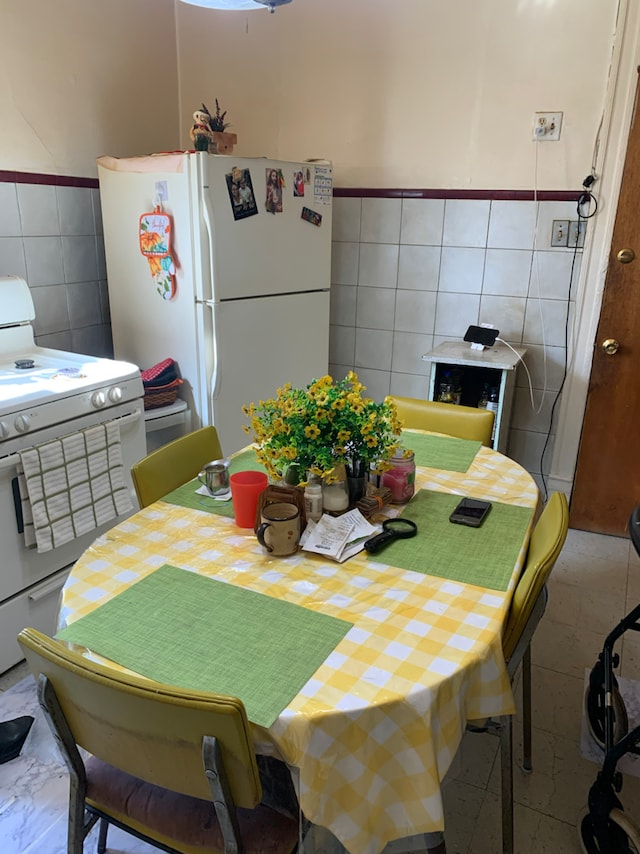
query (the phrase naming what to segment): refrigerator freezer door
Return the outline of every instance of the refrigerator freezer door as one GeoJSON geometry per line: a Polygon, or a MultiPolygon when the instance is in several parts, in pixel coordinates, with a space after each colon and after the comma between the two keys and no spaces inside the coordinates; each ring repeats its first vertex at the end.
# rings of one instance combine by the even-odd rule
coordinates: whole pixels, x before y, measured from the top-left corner
{"type": "Polygon", "coordinates": [[[213,269],[213,294],[205,294],[217,302],[241,298],[328,289],[330,284],[332,210],[331,197],[314,193],[317,172],[325,169],[329,175],[331,166],[259,159],[241,159],[203,154],[201,205],[205,207],[204,218],[210,223],[211,257],[209,263],[213,269]],[[251,216],[235,220],[229,186],[232,181],[234,166],[241,173],[250,175],[257,212],[251,216]],[[266,210],[267,177],[273,169],[282,174],[285,185],[282,189],[282,212],[270,213],[266,210]],[[305,196],[294,196],[294,182],[296,174],[309,172],[309,181],[297,189],[305,196]],[[302,218],[303,207],[321,215],[320,225],[315,225],[302,218]]]}
{"type": "Polygon", "coordinates": [[[217,428],[224,454],[228,455],[247,445],[250,439],[241,427],[250,423],[242,411],[242,406],[274,396],[278,388],[287,382],[302,387],[328,372],[329,292],[318,292],[230,302],[202,307],[203,311],[212,310],[215,314],[217,361],[219,372],[214,371],[212,378],[212,422],[217,428]]]}

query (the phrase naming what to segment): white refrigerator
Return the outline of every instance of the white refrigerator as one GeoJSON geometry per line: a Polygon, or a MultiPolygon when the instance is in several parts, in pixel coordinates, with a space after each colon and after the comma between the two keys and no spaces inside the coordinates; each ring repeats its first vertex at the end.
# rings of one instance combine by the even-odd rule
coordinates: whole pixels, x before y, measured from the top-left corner
{"type": "Polygon", "coordinates": [[[224,454],[231,454],[248,443],[242,405],[272,397],[285,381],[301,387],[328,372],[329,305],[332,209],[331,165],[327,162],[289,162],[186,151],[135,158],[100,157],[98,165],[110,309],[115,358],[135,363],[144,370],[169,357],[177,361],[184,383],[179,391],[193,413],[193,427],[215,424],[224,454]]]}

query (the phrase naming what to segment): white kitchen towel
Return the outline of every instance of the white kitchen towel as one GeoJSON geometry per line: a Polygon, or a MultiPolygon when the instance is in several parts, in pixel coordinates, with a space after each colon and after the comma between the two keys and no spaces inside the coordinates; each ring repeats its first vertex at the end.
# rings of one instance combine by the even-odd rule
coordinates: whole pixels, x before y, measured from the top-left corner
{"type": "Polygon", "coordinates": [[[25,543],[28,547],[35,536],[37,552],[46,552],[73,540],[133,509],[125,479],[118,421],[113,421],[83,430],[23,451],[20,455],[27,501],[22,501],[25,524],[25,543]]]}

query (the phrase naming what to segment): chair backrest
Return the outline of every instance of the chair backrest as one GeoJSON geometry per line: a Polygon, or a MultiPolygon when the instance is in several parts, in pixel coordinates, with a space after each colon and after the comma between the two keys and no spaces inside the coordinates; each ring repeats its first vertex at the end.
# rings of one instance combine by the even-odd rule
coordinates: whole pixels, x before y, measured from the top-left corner
{"type": "Polygon", "coordinates": [[[17,637],[35,679],[44,674],[53,686],[56,697],[76,744],[111,765],[152,784],[210,801],[211,793],[203,767],[202,747],[204,735],[215,737],[220,742],[225,770],[236,806],[254,808],[260,801],[262,793],[251,733],[243,704],[238,698],[165,686],[134,675],[118,673],[92,661],[32,628],[25,628],[17,637]]]}
{"type": "Polygon", "coordinates": [[[206,463],[223,457],[217,432],[215,426],[207,426],[181,437],[161,447],[133,465],[131,469],[132,478],[140,506],[145,507],[195,477],[206,463]]]}
{"type": "Polygon", "coordinates": [[[557,492],[551,495],[535,526],[531,536],[525,565],[515,589],[503,637],[503,649],[505,660],[509,661],[518,642],[526,627],[535,605],[565,542],[569,525],[568,501],[563,493],[557,492]]]}
{"type": "Polygon", "coordinates": [[[392,396],[392,399],[396,405],[399,419],[403,422],[404,427],[439,432],[459,438],[479,441],[486,446],[490,446],[495,414],[491,410],[418,399],[392,396]]]}

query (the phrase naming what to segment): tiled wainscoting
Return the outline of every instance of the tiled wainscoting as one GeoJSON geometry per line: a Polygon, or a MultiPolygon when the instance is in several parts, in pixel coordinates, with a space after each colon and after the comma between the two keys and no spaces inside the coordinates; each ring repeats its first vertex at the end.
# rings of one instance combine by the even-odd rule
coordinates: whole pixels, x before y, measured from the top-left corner
{"type": "Polygon", "coordinates": [[[35,327],[36,341],[39,345],[93,355],[111,357],[113,353],[111,335],[99,194],[96,181],[88,179],[69,179],[58,176],[25,176],[12,181],[11,174],[0,177],[0,275],[17,275],[25,278],[30,287],[35,306],[35,327]],[[72,186],[74,180],[81,186],[72,186]]]}
{"type": "MultiPolygon", "coordinates": [[[[337,190],[334,200],[331,302],[330,372],[337,377],[354,368],[374,398],[381,399],[389,393],[426,398],[429,364],[420,357],[444,340],[461,340],[469,324],[493,323],[507,342],[527,347],[526,363],[533,383],[533,408],[526,373],[520,366],[507,452],[538,477],[545,442],[544,469],[547,473],[552,457],[554,428],[547,443],[552,407],[563,379],[567,336],[570,343],[582,251],[550,247],[552,220],[576,220],[576,201],[538,201],[504,198],[509,194],[487,191],[487,198],[464,198],[464,192],[438,193],[448,198],[414,197],[429,191],[403,191],[399,198],[390,191],[337,190]]],[[[24,277],[30,286],[36,309],[35,331],[38,345],[109,357],[113,356],[99,194],[96,180],[0,172],[0,275],[14,274],[24,277]]]]}
{"type": "MultiPolygon", "coordinates": [[[[340,196],[339,188],[334,199],[331,307],[330,373],[341,377],[347,369],[355,369],[371,396],[381,400],[387,393],[426,398],[430,365],[420,357],[445,340],[461,341],[469,324],[492,323],[508,343],[527,347],[526,363],[532,378],[534,408],[526,374],[520,365],[507,452],[536,476],[541,472],[541,458],[550,425],[551,410],[564,374],[567,315],[570,341],[582,251],[550,246],[553,220],[577,220],[576,202],[461,198],[379,198],[368,194],[340,196]]],[[[548,472],[553,450],[553,429],[544,457],[544,472],[548,472]]]]}

